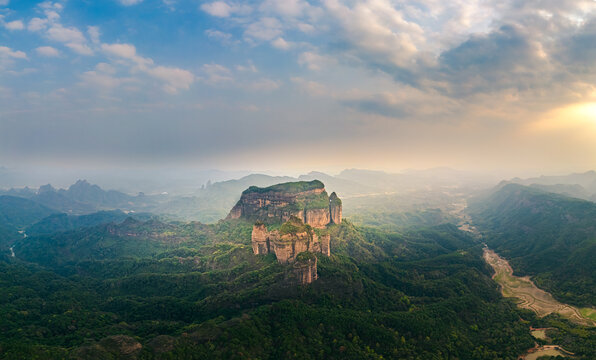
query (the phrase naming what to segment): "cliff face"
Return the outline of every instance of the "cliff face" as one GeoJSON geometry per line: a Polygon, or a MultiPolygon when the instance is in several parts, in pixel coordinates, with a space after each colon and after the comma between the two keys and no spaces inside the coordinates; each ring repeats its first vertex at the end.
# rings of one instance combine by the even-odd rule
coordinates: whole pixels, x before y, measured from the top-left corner
{"type": "Polygon", "coordinates": [[[317,259],[315,255],[312,258],[301,260],[296,261],[293,266],[293,271],[298,283],[305,285],[306,284],[310,284],[318,278],[317,269],[317,259]]]}
{"type": "Polygon", "coordinates": [[[329,206],[330,212],[331,222],[335,224],[341,224],[342,218],[342,204],[341,200],[334,191],[330,196],[329,201],[329,206]]]}
{"type": "Polygon", "coordinates": [[[265,188],[251,187],[243,192],[240,199],[228,215],[227,219],[237,219],[241,218],[253,221],[260,221],[267,224],[282,223],[288,221],[293,215],[305,223],[317,228],[323,228],[331,223],[337,224],[341,223],[341,201],[334,193],[332,198],[328,196],[323,183],[317,180],[308,182],[304,181],[279,184],[265,188]]]}
{"type": "Polygon", "coordinates": [[[317,271],[316,267],[317,261],[314,253],[320,253],[330,257],[330,238],[329,234],[323,234],[319,236],[310,225],[302,223],[302,220],[296,217],[291,217],[288,221],[281,226],[280,230],[276,230],[269,232],[264,224],[258,223],[253,226],[252,237],[252,246],[255,254],[263,254],[274,253],[279,263],[284,264],[292,263],[294,271],[300,283],[305,284],[312,282],[317,278],[317,271]]]}

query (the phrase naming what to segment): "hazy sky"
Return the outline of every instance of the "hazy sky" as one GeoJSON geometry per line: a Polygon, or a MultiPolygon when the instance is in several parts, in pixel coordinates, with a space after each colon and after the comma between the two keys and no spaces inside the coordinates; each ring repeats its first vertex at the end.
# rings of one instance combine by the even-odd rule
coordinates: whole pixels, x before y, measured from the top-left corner
{"type": "Polygon", "coordinates": [[[316,1],[294,0],[222,1],[173,0],[80,0],[58,1],[0,0],[0,165],[120,166],[185,165],[203,168],[277,170],[372,168],[392,170],[438,166],[540,172],[582,171],[596,167],[596,0],[422,0],[316,1]]]}

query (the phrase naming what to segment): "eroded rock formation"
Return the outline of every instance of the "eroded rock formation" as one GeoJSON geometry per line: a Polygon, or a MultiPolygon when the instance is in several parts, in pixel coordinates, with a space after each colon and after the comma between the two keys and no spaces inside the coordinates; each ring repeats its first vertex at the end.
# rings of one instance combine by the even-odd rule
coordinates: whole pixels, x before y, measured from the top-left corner
{"type": "Polygon", "coordinates": [[[313,253],[307,252],[303,252],[298,256],[296,261],[293,266],[294,275],[300,284],[310,284],[318,278],[317,269],[317,257],[313,253]]]}
{"type": "Polygon", "coordinates": [[[260,222],[256,223],[253,227],[252,236],[252,246],[255,254],[265,254],[274,253],[279,263],[283,264],[294,263],[293,267],[295,274],[303,274],[298,277],[300,283],[305,284],[312,282],[317,278],[316,265],[317,263],[315,253],[319,253],[330,257],[330,234],[317,234],[315,230],[309,225],[303,223],[301,219],[292,216],[288,221],[281,226],[280,230],[274,230],[269,232],[264,224],[260,222]]]}
{"type": "Polygon", "coordinates": [[[237,219],[241,218],[253,221],[260,221],[266,224],[282,223],[288,221],[292,215],[315,228],[323,228],[330,223],[341,224],[341,201],[334,192],[329,198],[322,182],[315,180],[308,182],[304,181],[279,184],[264,188],[252,186],[243,192],[240,199],[228,215],[227,219],[237,219]]]}
{"type": "Polygon", "coordinates": [[[331,222],[335,224],[341,224],[342,218],[342,202],[339,198],[335,192],[334,192],[330,195],[329,200],[329,205],[331,222]]]}
{"type": "Polygon", "coordinates": [[[307,284],[317,279],[317,253],[330,257],[330,236],[325,229],[330,224],[341,224],[342,218],[342,203],[335,192],[328,196],[323,183],[317,180],[308,182],[304,181],[279,184],[265,188],[251,187],[244,191],[240,199],[228,215],[227,219],[243,219],[255,221],[252,232],[252,244],[253,252],[258,255],[273,253],[280,264],[292,264],[291,272],[300,284],[307,284]],[[279,230],[268,231],[267,224],[282,224],[279,230]]]}

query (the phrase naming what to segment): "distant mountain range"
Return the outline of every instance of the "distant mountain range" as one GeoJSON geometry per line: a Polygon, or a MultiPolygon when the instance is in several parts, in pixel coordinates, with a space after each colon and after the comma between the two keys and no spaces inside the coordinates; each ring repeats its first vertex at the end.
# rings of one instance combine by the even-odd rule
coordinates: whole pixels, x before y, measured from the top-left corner
{"type": "Polygon", "coordinates": [[[2,192],[6,195],[25,198],[52,209],[58,212],[76,215],[88,214],[103,210],[109,210],[120,209],[126,211],[142,209],[154,205],[154,200],[143,195],[132,196],[115,190],[103,190],[99,186],[91,184],[85,180],[79,180],[67,189],[56,189],[50,184],[42,186],[37,190],[29,189],[31,188],[12,189],[2,192]]]}
{"type": "Polygon", "coordinates": [[[543,176],[525,179],[517,178],[512,179],[507,183],[515,183],[532,187],[546,191],[592,201],[596,201],[596,171],[588,171],[584,173],[576,173],[568,175],[558,176],[543,176]]]}

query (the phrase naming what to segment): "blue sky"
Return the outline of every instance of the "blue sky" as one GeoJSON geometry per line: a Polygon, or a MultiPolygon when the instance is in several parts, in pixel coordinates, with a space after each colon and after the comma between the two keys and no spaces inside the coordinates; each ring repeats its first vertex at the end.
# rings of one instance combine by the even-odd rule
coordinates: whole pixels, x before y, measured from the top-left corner
{"type": "Polygon", "coordinates": [[[580,170],[596,167],[596,106],[596,2],[592,0],[418,1],[369,0],[365,1],[321,0],[198,1],[174,0],[35,1],[0,0],[0,164],[49,164],[78,166],[176,163],[194,167],[238,169],[340,169],[346,167],[371,167],[392,170],[409,167],[452,166],[462,168],[503,168],[554,171],[580,170]]]}

